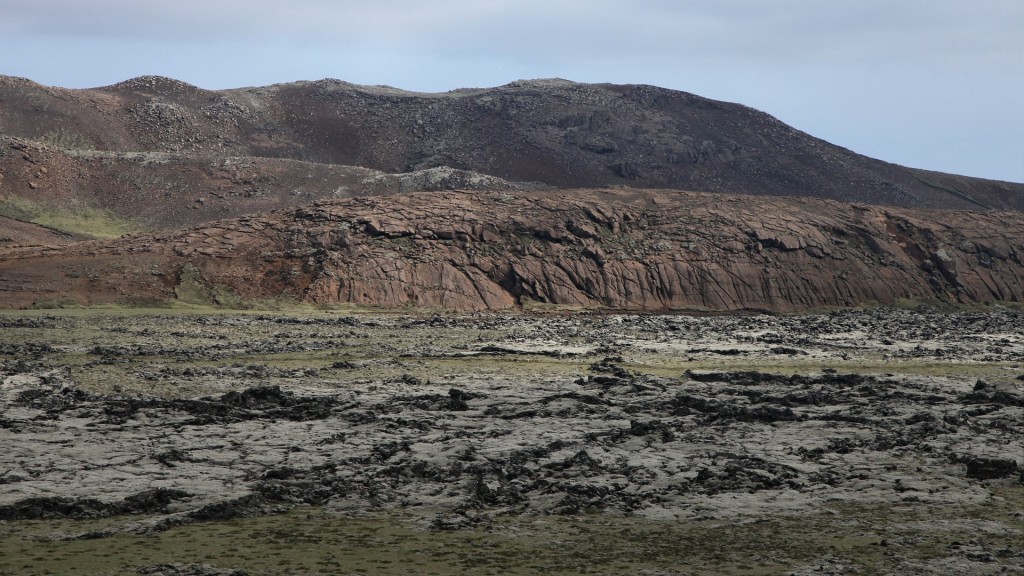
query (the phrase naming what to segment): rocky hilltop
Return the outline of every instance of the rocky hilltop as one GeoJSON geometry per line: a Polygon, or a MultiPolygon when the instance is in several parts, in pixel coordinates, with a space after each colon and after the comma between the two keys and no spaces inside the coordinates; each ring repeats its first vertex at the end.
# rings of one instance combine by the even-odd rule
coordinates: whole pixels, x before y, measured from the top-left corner
{"type": "Polygon", "coordinates": [[[32,198],[54,192],[50,187],[61,184],[105,206],[156,206],[170,215],[168,224],[151,215],[144,218],[148,227],[170,227],[189,217],[193,223],[244,213],[234,207],[259,208],[299,204],[292,193],[306,194],[306,201],[355,189],[368,175],[324,166],[355,166],[386,174],[415,172],[443,167],[488,175],[509,182],[528,182],[561,188],[619,186],[678,189],[742,194],[806,196],[907,207],[1024,210],[1024,185],[915,170],[868,158],[812,137],[752,108],[651,86],[582,84],[561,80],[522,81],[491,89],[463,89],[441,94],[413,93],[387,87],[358,86],[332,79],[210,92],[169,78],[149,76],[95,89],[73,90],[43,86],[22,78],[0,77],[0,134],[52,147],[56,168],[39,176],[46,163],[25,168],[20,152],[0,159],[3,192],[32,198]],[[194,207],[200,198],[222,204],[219,210],[201,210],[183,217],[182,206],[194,207]],[[274,199],[254,204],[243,195],[261,193],[274,199]]]}
{"type": "Polygon", "coordinates": [[[540,304],[571,307],[655,311],[691,309],[787,311],[922,299],[952,302],[1024,301],[1024,221],[1017,212],[912,211],[812,199],[752,197],[676,192],[678,191],[576,190],[565,194],[450,191],[326,201],[303,208],[223,221],[187,230],[73,244],[49,249],[9,249],[0,256],[0,303],[9,308],[49,302],[146,303],[174,300],[232,305],[281,296],[312,303],[399,307],[411,306],[466,310],[495,310],[540,304]]]}

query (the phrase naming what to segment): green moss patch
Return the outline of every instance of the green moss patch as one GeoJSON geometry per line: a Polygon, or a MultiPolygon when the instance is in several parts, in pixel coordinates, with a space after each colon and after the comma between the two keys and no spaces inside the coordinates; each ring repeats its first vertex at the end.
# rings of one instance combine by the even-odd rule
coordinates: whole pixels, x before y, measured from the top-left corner
{"type": "Polygon", "coordinates": [[[92,207],[81,203],[72,202],[67,206],[59,206],[49,205],[12,195],[0,196],[0,215],[37,224],[64,232],[89,236],[96,238],[115,238],[123,235],[143,231],[141,226],[108,210],[92,207]]]}

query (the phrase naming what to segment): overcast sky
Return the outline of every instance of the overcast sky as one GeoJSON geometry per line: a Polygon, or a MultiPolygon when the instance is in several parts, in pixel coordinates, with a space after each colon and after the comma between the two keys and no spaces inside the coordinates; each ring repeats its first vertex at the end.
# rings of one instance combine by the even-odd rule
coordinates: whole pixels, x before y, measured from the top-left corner
{"type": "Polygon", "coordinates": [[[106,85],[140,75],[161,74],[212,89],[330,78],[423,91],[495,86],[519,79],[558,77],[584,82],[645,83],[744,104],[770,113],[797,128],[860,153],[904,165],[1024,183],[1024,0],[205,0],[0,0],[0,74],[23,76],[44,84],[76,88],[106,85]]]}

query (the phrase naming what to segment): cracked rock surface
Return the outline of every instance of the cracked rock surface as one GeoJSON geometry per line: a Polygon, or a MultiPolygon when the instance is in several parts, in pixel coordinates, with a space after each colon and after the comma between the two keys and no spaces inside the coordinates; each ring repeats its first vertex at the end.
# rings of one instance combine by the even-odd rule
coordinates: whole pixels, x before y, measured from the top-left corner
{"type": "MultiPolygon", "coordinates": [[[[218,522],[263,518],[308,505],[348,519],[395,512],[414,515],[421,529],[473,531],[518,518],[601,517],[684,526],[703,521],[738,527],[757,519],[819,518],[824,512],[857,519],[858,510],[901,509],[918,519],[912,530],[960,535],[948,545],[943,562],[913,553],[892,569],[931,573],[951,565],[973,574],[998,566],[1021,567],[1024,557],[990,543],[1019,537],[1024,524],[1024,316],[1015,311],[949,312],[876,309],[795,316],[512,315],[226,314],[127,312],[7,313],[0,317],[0,428],[6,449],[0,455],[0,522],[109,521],[98,528],[64,528],[63,541],[115,538],[122,534],[150,535],[218,522]],[[969,538],[982,526],[990,540],[969,538]],[[972,509],[970,519],[952,512],[972,509]],[[1019,516],[994,512],[1007,507],[1019,516]]],[[[176,560],[139,566],[140,574],[228,574],[234,571],[176,560]]],[[[816,555],[805,573],[848,573],[862,559],[816,555]]],[[[904,551],[922,541],[879,539],[904,551]]]]}
{"type": "Polygon", "coordinates": [[[1020,483],[1024,411],[1020,363],[1024,355],[1024,325],[1018,313],[933,315],[892,311],[830,314],[798,317],[636,317],[551,318],[476,316],[423,319],[396,317],[182,317],[130,327],[117,317],[105,318],[92,337],[109,343],[34,342],[32,336],[54,330],[85,331],[75,317],[5,318],[6,330],[25,337],[5,344],[0,419],[8,446],[0,460],[0,518],[90,517],[154,511],[194,519],[263,512],[275,506],[302,503],[345,509],[421,507],[447,512],[573,514],[588,511],[680,518],[807,510],[835,501],[954,503],[981,501],[988,496],[984,481],[1020,483]],[[960,367],[943,376],[930,374],[936,362],[960,367]],[[160,338],[169,323],[181,339],[160,338]],[[264,363],[238,361],[260,355],[264,363]]]}

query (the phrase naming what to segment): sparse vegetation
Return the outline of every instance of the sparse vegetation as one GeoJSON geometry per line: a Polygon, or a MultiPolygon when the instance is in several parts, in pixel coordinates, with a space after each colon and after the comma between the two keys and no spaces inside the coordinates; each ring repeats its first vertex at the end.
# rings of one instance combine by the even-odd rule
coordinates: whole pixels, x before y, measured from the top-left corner
{"type": "MultiPolygon", "coordinates": [[[[241,569],[252,575],[287,574],[463,575],[592,574],[599,575],[642,574],[758,575],[787,574],[800,568],[822,574],[827,566],[844,569],[839,573],[894,574],[905,568],[940,570],[953,550],[972,545],[961,541],[960,529],[979,529],[993,521],[1002,523],[1024,504],[1024,487],[1001,489],[996,498],[982,505],[949,507],[836,505],[814,513],[733,522],[717,520],[679,521],[585,515],[581,516],[501,517],[483,527],[451,531],[428,530],[429,516],[423,512],[373,512],[350,516],[315,508],[299,508],[282,515],[202,524],[145,536],[125,534],[96,539],[53,540],[53,534],[99,531],[122,519],[83,522],[45,521],[0,526],[0,574],[38,575],[61,573],[71,565],[82,575],[137,575],[134,566],[168,563],[205,564],[222,569],[241,569]]],[[[975,553],[989,556],[997,571],[1003,566],[1012,572],[1017,541],[1013,531],[985,534],[975,553]]],[[[1011,521],[1018,531],[1024,530],[1024,522],[1011,521]]]]}
{"type": "Polygon", "coordinates": [[[89,150],[93,149],[93,147],[84,136],[67,128],[61,127],[53,130],[49,131],[37,138],[39,142],[66,150],[78,151],[89,150]]]}
{"type": "Polygon", "coordinates": [[[77,234],[95,238],[115,238],[142,230],[141,226],[115,214],[111,211],[74,202],[64,206],[49,205],[22,197],[8,194],[0,197],[0,215],[19,220],[30,222],[68,233],[77,234]]]}

